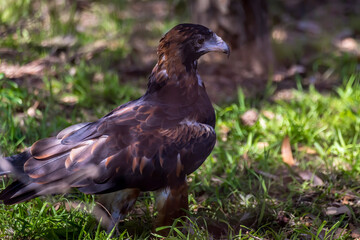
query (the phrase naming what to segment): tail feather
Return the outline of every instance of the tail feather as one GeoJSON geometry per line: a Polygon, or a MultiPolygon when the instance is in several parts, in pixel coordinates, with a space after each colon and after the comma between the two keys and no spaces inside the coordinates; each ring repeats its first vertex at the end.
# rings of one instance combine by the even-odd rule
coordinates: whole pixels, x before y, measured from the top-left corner
{"type": "Polygon", "coordinates": [[[37,193],[32,189],[26,193],[23,193],[21,196],[13,198],[11,197],[19,191],[19,189],[25,188],[28,184],[25,183],[30,181],[29,180],[28,176],[24,174],[24,170],[23,166],[26,161],[31,157],[29,150],[25,150],[25,151],[19,154],[7,157],[0,157],[0,176],[14,174],[18,180],[9,185],[9,186],[0,193],[0,200],[2,200],[4,204],[11,204],[24,201],[33,197],[30,197],[37,193]]]}
{"type": "Polygon", "coordinates": [[[19,181],[15,181],[4,190],[0,193],[0,199],[4,204],[9,205],[22,202],[33,198],[37,196],[37,192],[35,188],[33,187],[28,188],[28,186],[30,186],[34,183],[26,184],[19,181]]]}
{"type": "Polygon", "coordinates": [[[6,158],[2,158],[1,160],[3,164],[8,170],[3,171],[4,173],[9,172],[15,176],[16,180],[3,190],[0,193],[0,201],[5,204],[9,205],[26,201],[39,196],[63,193],[68,192],[72,187],[76,187],[88,184],[91,179],[98,177],[98,170],[94,165],[90,165],[80,171],[76,171],[71,173],[65,168],[64,162],[68,154],[61,155],[47,161],[30,162],[28,165],[29,169],[24,168],[23,164],[34,159],[28,151],[23,153],[6,158]],[[37,171],[47,167],[46,166],[51,165],[46,174],[41,174],[37,171]],[[31,177],[32,174],[40,177],[35,178],[31,177]],[[41,166],[38,170],[37,166],[41,166]]]}
{"type": "Polygon", "coordinates": [[[19,154],[3,158],[0,158],[0,175],[7,175],[11,173],[17,174],[19,173],[23,174],[24,173],[24,169],[23,167],[25,162],[30,158],[31,158],[31,152],[30,154],[29,150],[25,150],[25,151],[19,154]]]}

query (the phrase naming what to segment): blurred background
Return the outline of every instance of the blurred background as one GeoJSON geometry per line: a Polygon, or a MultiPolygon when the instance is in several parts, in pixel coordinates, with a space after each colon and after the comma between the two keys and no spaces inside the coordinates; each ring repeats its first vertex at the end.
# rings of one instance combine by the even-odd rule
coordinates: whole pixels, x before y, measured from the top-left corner
{"type": "Polygon", "coordinates": [[[231,102],[236,98],[237,88],[241,86],[246,95],[255,96],[273,95],[286,96],[286,90],[300,84],[306,87],[311,84],[322,90],[328,90],[341,82],[341,74],[345,71],[358,71],[359,67],[355,59],[359,59],[360,53],[359,41],[360,37],[360,0],[338,0],[318,1],[296,0],[255,0],[251,1],[223,0],[197,0],[193,1],[177,0],[141,1],[120,0],[116,1],[66,0],[47,1],[43,0],[1,0],[0,9],[0,71],[5,77],[25,86],[31,91],[37,91],[51,79],[56,98],[66,104],[89,104],[79,92],[88,92],[95,85],[105,82],[103,98],[114,103],[118,103],[124,90],[114,88],[118,82],[125,86],[129,85],[143,92],[146,85],[146,78],[156,62],[156,47],[161,36],[174,25],[183,22],[199,23],[209,27],[225,39],[231,46],[232,54],[229,60],[216,55],[205,56],[199,70],[205,81],[212,100],[217,103],[231,102]],[[67,81],[68,76],[77,76],[75,82],[67,81]],[[82,78],[86,78],[80,85],[77,81],[82,78]],[[268,89],[270,83],[274,89],[268,89]]]}

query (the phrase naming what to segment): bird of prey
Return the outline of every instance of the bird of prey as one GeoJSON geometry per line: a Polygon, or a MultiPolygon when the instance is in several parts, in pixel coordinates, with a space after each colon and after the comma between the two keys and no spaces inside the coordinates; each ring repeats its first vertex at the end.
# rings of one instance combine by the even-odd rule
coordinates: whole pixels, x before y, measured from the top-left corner
{"type": "Polygon", "coordinates": [[[101,194],[100,200],[108,209],[113,220],[109,230],[131,209],[141,191],[155,191],[158,214],[156,226],[170,225],[174,219],[184,215],[188,205],[188,193],[186,177],[200,167],[211,152],[216,142],[215,125],[215,113],[206,91],[205,86],[197,72],[197,60],[203,55],[209,52],[220,52],[230,54],[229,46],[216,34],[204,26],[195,24],[181,24],[174,27],[161,38],[157,52],[158,60],[149,77],[146,93],[139,99],[123,104],[95,122],[82,123],[71,126],[63,130],[54,137],[42,139],[36,142],[22,153],[1,159],[0,175],[12,174],[16,180],[0,193],[0,200],[5,204],[13,204],[25,201],[42,195],[59,194],[73,187],[86,194],[101,194]]]}

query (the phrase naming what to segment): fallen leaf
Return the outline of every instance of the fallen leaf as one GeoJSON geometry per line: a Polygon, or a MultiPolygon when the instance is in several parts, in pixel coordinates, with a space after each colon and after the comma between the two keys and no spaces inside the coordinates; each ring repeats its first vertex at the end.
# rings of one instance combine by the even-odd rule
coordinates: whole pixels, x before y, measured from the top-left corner
{"type": "Polygon", "coordinates": [[[304,66],[300,65],[293,65],[288,69],[287,73],[287,77],[292,77],[296,75],[297,74],[302,74],[306,72],[306,68],[304,66]]]}
{"type": "Polygon", "coordinates": [[[247,111],[241,116],[241,120],[244,125],[249,126],[253,126],[256,122],[258,119],[258,114],[256,110],[255,109],[251,109],[247,111]]]}
{"type": "Polygon", "coordinates": [[[360,239],[360,228],[356,227],[352,224],[349,224],[351,231],[351,237],[354,239],[360,239]]]}
{"type": "Polygon", "coordinates": [[[41,46],[46,47],[59,47],[57,48],[64,47],[70,47],[75,45],[77,41],[76,37],[71,35],[68,35],[64,36],[57,36],[53,38],[49,39],[47,39],[41,42],[41,46]]]}
{"type": "Polygon", "coordinates": [[[339,228],[335,231],[334,238],[335,239],[340,239],[343,235],[347,234],[348,230],[347,232],[347,229],[343,228],[339,228]]]}
{"type": "Polygon", "coordinates": [[[38,107],[40,103],[39,101],[35,101],[34,105],[30,107],[27,111],[27,114],[31,117],[35,117],[36,115],[36,110],[38,107]]]}
{"type": "Polygon", "coordinates": [[[352,38],[349,37],[344,39],[336,41],[335,44],[341,51],[351,53],[357,55],[359,55],[360,53],[360,44],[353,38],[352,38]]]}
{"type": "Polygon", "coordinates": [[[306,70],[304,66],[300,65],[292,65],[288,70],[284,71],[279,71],[273,75],[273,81],[276,82],[280,82],[288,78],[294,77],[297,74],[302,74],[306,72],[306,70]]]}
{"type": "Polygon", "coordinates": [[[262,114],[267,118],[271,120],[271,119],[275,118],[275,114],[274,113],[270,111],[265,110],[261,112],[263,113],[262,114]]]}
{"type": "Polygon", "coordinates": [[[224,180],[218,177],[213,177],[211,178],[211,182],[212,182],[216,185],[220,185],[224,183],[224,180]]]}
{"type": "Polygon", "coordinates": [[[230,128],[227,126],[223,124],[222,123],[219,127],[219,131],[221,140],[225,142],[226,140],[227,142],[228,133],[230,132],[230,128]]]}
{"type": "Polygon", "coordinates": [[[345,205],[353,205],[356,197],[353,195],[346,195],[341,199],[341,203],[345,205]]]}
{"type": "Polygon", "coordinates": [[[278,180],[279,178],[278,176],[273,174],[269,173],[259,170],[255,170],[255,172],[266,177],[274,180],[278,180]]]}
{"type": "Polygon", "coordinates": [[[59,58],[53,57],[50,56],[35,60],[22,66],[18,65],[13,65],[3,61],[0,64],[0,72],[4,73],[6,77],[11,78],[20,78],[28,75],[37,76],[43,76],[45,71],[48,67],[49,66],[54,65],[61,62],[59,58]]]}
{"type": "Polygon", "coordinates": [[[282,89],[284,90],[280,90],[275,93],[271,98],[272,100],[277,101],[281,100],[285,101],[289,101],[293,99],[294,99],[294,95],[293,90],[289,89],[282,89]]]}
{"type": "Polygon", "coordinates": [[[296,164],[296,163],[293,157],[290,144],[290,140],[288,136],[286,136],[283,141],[282,143],[281,152],[282,157],[283,161],[284,162],[290,166],[295,166],[296,164]]]}
{"type": "Polygon", "coordinates": [[[302,171],[298,173],[302,180],[307,181],[312,181],[312,185],[315,186],[323,186],[324,184],[324,183],[321,178],[316,175],[310,171],[306,170],[307,171],[302,171]]]}
{"type": "Polygon", "coordinates": [[[78,103],[78,97],[74,95],[66,95],[62,97],[61,98],[60,100],[62,103],[71,104],[69,105],[74,104],[78,103]]]}
{"type": "Polygon", "coordinates": [[[313,155],[317,154],[317,151],[314,149],[307,146],[300,146],[299,148],[298,146],[298,151],[305,152],[306,154],[313,155]]]}
{"type": "Polygon", "coordinates": [[[351,216],[351,212],[349,208],[346,206],[343,205],[339,207],[328,207],[325,212],[325,214],[331,216],[331,215],[335,215],[348,214],[346,215],[351,216]]]}

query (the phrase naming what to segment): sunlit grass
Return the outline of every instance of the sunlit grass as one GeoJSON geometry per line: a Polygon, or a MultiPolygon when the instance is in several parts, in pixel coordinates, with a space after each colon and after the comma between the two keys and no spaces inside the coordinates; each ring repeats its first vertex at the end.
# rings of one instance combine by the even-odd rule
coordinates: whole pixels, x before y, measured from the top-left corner
{"type": "MultiPolygon", "coordinates": [[[[169,239],[208,239],[212,238],[241,239],[350,239],[352,231],[359,229],[360,175],[360,119],[359,112],[360,94],[358,60],[354,56],[325,52],[314,59],[309,74],[321,74],[340,79],[331,91],[319,92],[313,85],[305,86],[301,77],[296,75],[297,89],[291,90],[292,96],[291,100],[270,100],[277,86],[269,84],[262,98],[247,99],[239,88],[237,101],[227,105],[216,106],[217,121],[216,128],[218,139],[215,149],[203,165],[188,178],[190,185],[190,209],[188,218],[178,219],[172,226],[164,227],[170,229],[169,239]],[[282,161],[281,149],[284,137],[289,137],[296,167],[289,167],[282,161]],[[241,115],[251,109],[256,109],[259,118],[253,126],[245,126],[240,119],[241,115]],[[348,206],[348,212],[331,215],[326,212],[328,207],[348,206]],[[313,181],[316,175],[324,183],[316,186],[313,181]],[[313,179],[305,180],[299,175],[309,173],[313,179]]],[[[90,7],[93,19],[85,24],[86,28],[75,28],[82,20],[74,11],[74,5],[62,3],[49,11],[49,19],[40,18],[41,7],[30,10],[33,5],[27,0],[0,1],[0,18],[6,33],[0,40],[0,46],[16,51],[15,57],[5,61],[22,65],[53,53],[54,47],[41,47],[42,41],[59,36],[71,35],[76,39],[76,43],[63,49],[67,62],[60,66],[50,66],[54,74],[43,74],[39,88],[31,89],[21,82],[6,78],[4,74],[0,73],[0,150],[3,155],[11,155],[22,151],[38,139],[54,135],[63,128],[76,123],[96,120],[117,106],[140,96],[144,91],[147,81],[143,78],[140,87],[118,75],[116,62],[123,60],[131,51],[128,44],[135,19],[125,17],[114,10],[126,7],[126,1],[94,2],[90,7]],[[81,47],[88,46],[106,39],[107,48],[95,54],[90,60],[83,56],[72,58],[81,47]],[[62,20],[54,9],[69,13],[62,20]]],[[[27,202],[10,206],[0,205],[0,239],[108,239],[112,236],[104,231],[91,213],[96,203],[95,197],[76,192],[70,194],[38,198],[27,202]],[[86,207],[76,207],[80,202],[86,207]],[[67,206],[76,203],[72,209],[67,206]]],[[[157,214],[154,208],[152,194],[143,194],[129,217],[119,225],[118,239],[129,239],[163,238],[159,232],[152,232],[152,224],[157,214]]],[[[306,42],[300,40],[287,47],[282,44],[274,44],[275,55],[278,59],[290,62],[303,57],[306,42]]],[[[177,22],[175,18],[162,23],[156,22],[149,26],[156,39],[177,22]]],[[[322,49],[330,44],[326,38],[314,43],[310,47],[322,49]]],[[[0,182],[1,190],[12,180],[4,177],[0,182]]],[[[48,1],[38,0],[39,6],[44,6],[48,1]]]]}
{"type": "MultiPolygon", "coordinates": [[[[293,99],[286,101],[247,100],[239,90],[238,102],[226,106],[216,107],[218,142],[212,154],[199,170],[190,176],[190,218],[183,223],[186,231],[178,232],[182,229],[174,226],[171,234],[182,239],[207,239],[210,234],[220,235],[242,239],[249,239],[253,236],[281,239],[286,236],[295,239],[305,235],[315,238],[334,235],[337,229],[345,229],[342,235],[344,240],[349,234],[349,225],[360,221],[357,205],[349,205],[352,215],[327,215],[323,210],[335,203],[340,203],[349,192],[359,199],[360,152],[359,141],[360,118],[358,114],[358,107],[360,92],[358,75],[353,75],[332,93],[321,94],[311,87],[306,91],[293,90],[293,99]],[[294,156],[298,165],[296,169],[290,169],[282,162],[281,151],[281,143],[285,136],[289,136],[294,156]],[[239,119],[241,115],[255,105],[260,117],[254,126],[244,126],[239,119]],[[323,179],[324,185],[317,187],[312,185],[310,181],[300,181],[297,174],[307,169],[323,179]],[[310,154],[303,150],[305,146],[313,151],[310,154]]],[[[89,211],[67,211],[62,203],[75,200],[70,194],[68,198],[56,198],[49,202],[42,198],[11,206],[2,206],[0,214],[3,223],[1,232],[2,236],[53,238],[72,238],[79,235],[87,239],[105,239],[109,237],[98,226],[96,221],[89,211]]],[[[34,99],[41,100],[39,96],[33,96],[20,86],[9,84],[1,91],[2,101],[0,118],[2,125],[1,148],[8,155],[22,149],[38,138],[53,134],[64,126],[84,120],[81,114],[63,116],[61,109],[61,104],[54,93],[54,101],[46,101],[49,96],[43,95],[42,108],[44,120],[26,116],[21,124],[16,116],[18,112],[26,111],[34,99]]],[[[94,93],[91,88],[84,91],[75,90],[82,87],[81,80],[87,86],[87,68],[80,65],[74,79],[78,88],[68,88],[83,99],[98,96],[104,104],[104,109],[111,110],[113,103],[100,96],[107,89],[99,87],[94,93]]],[[[120,230],[126,237],[135,236],[142,238],[150,235],[151,227],[142,233],[140,229],[131,225],[132,220],[137,227],[142,216],[133,215],[120,230]],[[136,232],[127,231],[128,228],[136,232]]],[[[116,99],[120,104],[136,97],[136,90],[124,91],[124,97],[116,99]]],[[[78,193],[75,201],[84,201],[92,207],[95,199],[78,193]]],[[[137,205],[138,209],[145,209],[152,205],[153,200],[145,195],[144,202],[137,205]]],[[[146,220],[151,226],[153,210],[145,210],[146,220]]],[[[79,100],[77,109],[90,108],[97,103],[93,102],[83,105],[79,100]]],[[[69,80],[57,82],[58,87],[75,83],[69,80]]]]}

